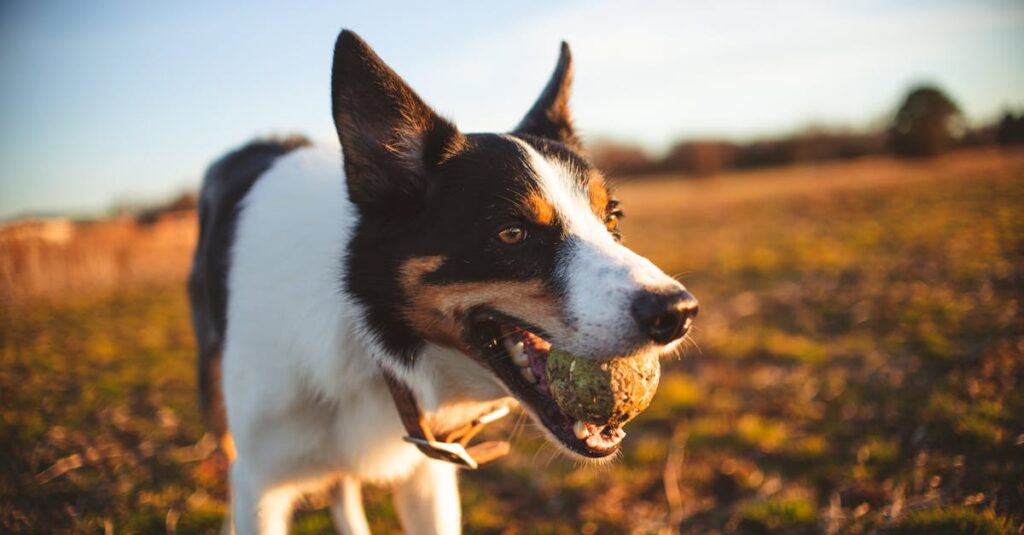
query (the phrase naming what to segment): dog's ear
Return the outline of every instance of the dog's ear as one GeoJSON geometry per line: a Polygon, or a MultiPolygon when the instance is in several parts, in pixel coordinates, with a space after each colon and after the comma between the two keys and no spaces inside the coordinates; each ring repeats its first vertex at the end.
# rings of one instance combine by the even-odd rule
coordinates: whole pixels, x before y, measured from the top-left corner
{"type": "Polygon", "coordinates": [[[572,59],[568,44],[563,41],[561,45],[560,57],[551,78],[537,101],[515,129],[514,133],[530,134],[560,142],[577,151],[582,151],[583,147],[578,138],[573,127],[571,113],[569,107],[569,99],[573,73],[572,59]]]}
{"type": "Polygon", "coordinates": [[[344,29],[336,40],[332,76],[332,101],[334,121],[344,155],[344,163],[350,199],[364,212],[413,213],[422,202],[434,170],[465,147],[465,138],[454,125],[439,116],[417,96],[409,86],[373,52],[371,48],[355,33],[344,29]]]}

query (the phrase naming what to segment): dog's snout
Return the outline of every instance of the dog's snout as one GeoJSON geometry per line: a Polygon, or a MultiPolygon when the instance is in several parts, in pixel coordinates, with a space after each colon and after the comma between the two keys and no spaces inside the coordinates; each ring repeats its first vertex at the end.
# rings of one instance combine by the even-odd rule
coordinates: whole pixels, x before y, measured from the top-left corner
{"type": "Polygon", "coordinates": [[[684,336],[689,329],[691,323],[698,311],[698,304],[694,296],[685,290],[680,289],[669,293],[657,293],[645,291],[641,292],[635,297],[631,306],[631,312],[641,331],[654,342],[661,344],[667,344],[684,336]]]}

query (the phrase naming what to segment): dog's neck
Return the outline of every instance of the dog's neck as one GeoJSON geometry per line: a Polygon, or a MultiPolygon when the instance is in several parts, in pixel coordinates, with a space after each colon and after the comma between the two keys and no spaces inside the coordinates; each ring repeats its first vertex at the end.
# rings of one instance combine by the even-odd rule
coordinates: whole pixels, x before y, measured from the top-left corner
{"type": "Polygon", "coordinates": [[[428,343],[415,366],[416,384],[411,385],[424,405],[424,410],[435,411],[443,407],[450,408],[470,404],[491,403],[508,395],[493,374],[484,369],[478,362],[456,350],[428,343]]]}
{"type": "Polygon", "coordinates": [[[429,342],[425,343],[409,365],[408,360],[394,357],[377,341],[363,314],[357,312],[349,317],[363,351],[357,352],[368,360],[364,365],[369,369],[375,369],[378,380],[383,381],[379,368],[384,368],[413,392],[422,410],[432,418],[452,419],[451,425],[478,416],[481,409],[507,397],[510,404],[514,403],[496,377],[475,360],[459,351],[429,342]]]}

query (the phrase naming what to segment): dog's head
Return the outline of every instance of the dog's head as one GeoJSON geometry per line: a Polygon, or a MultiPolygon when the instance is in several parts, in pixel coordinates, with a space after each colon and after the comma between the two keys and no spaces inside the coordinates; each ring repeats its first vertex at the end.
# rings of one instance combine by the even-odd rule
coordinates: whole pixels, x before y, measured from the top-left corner
{"type": "Polygon", "coordinates": [[[515,130],[507,134],[462,134],[453,124],[437,115],[356,35],[345,30],[338,38],[335,50],[332,85],[334,119],[343,150],[349,196],[361,215],[347,255],[348,289],[364,308],[366,328],[390,365],[414,367],[427,342],[457,349],[482,365],[503,388],[518,399],[559,444],[584,457],[605,457],[617,451],[621,430],[578,424],[560,410],[548,390],[544,368],[548,350],[553,346],[582,358],[605,360],[648,352],[669,353],[678,348],[697,309],[696,301],[678,282],[620,243],[618,224],[624,213],[599,171],[588,162],[573,128],[567,101],[573,70],[568,48],[564,43],[556,69],[542,95],[515,130]]]}

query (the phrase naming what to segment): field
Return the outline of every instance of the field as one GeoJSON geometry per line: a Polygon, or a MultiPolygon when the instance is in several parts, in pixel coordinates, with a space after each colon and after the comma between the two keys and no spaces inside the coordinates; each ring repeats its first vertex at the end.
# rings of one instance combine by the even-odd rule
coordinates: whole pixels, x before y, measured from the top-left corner
{"type": "MultiPolygon", "coordinates": [[[[752,172],[694,181],[660,177],[624,182],[618,190],[628,213],[623,225],[627,243],[685,282],[702,303],[691,346],[681,359],[669,363],[653,407],[630,426],[621,459],[605,467],[580,466],[561,458],[522,417],[490,433],[514,438],[511,457],[461,478],[467,533],[1016,533],[1024,515],[1024,153],[962,152],[935,160],[906,163],[883,159],[752,172]]],[[[214,533],[225,508],[225,468],[198,420],[194,389],[193,348],[182,276],[187,256],[158,276],[86,290],[28,293],[7,269],[0,305],[0,531],[14,532],[214,533]]],[[[399,531],[385,488],[368,490],[368,511],[375,534],[399,531]]],[[[322,497],[312,497],[295,520],[298,533],[330,532],[322,497]]]]}

